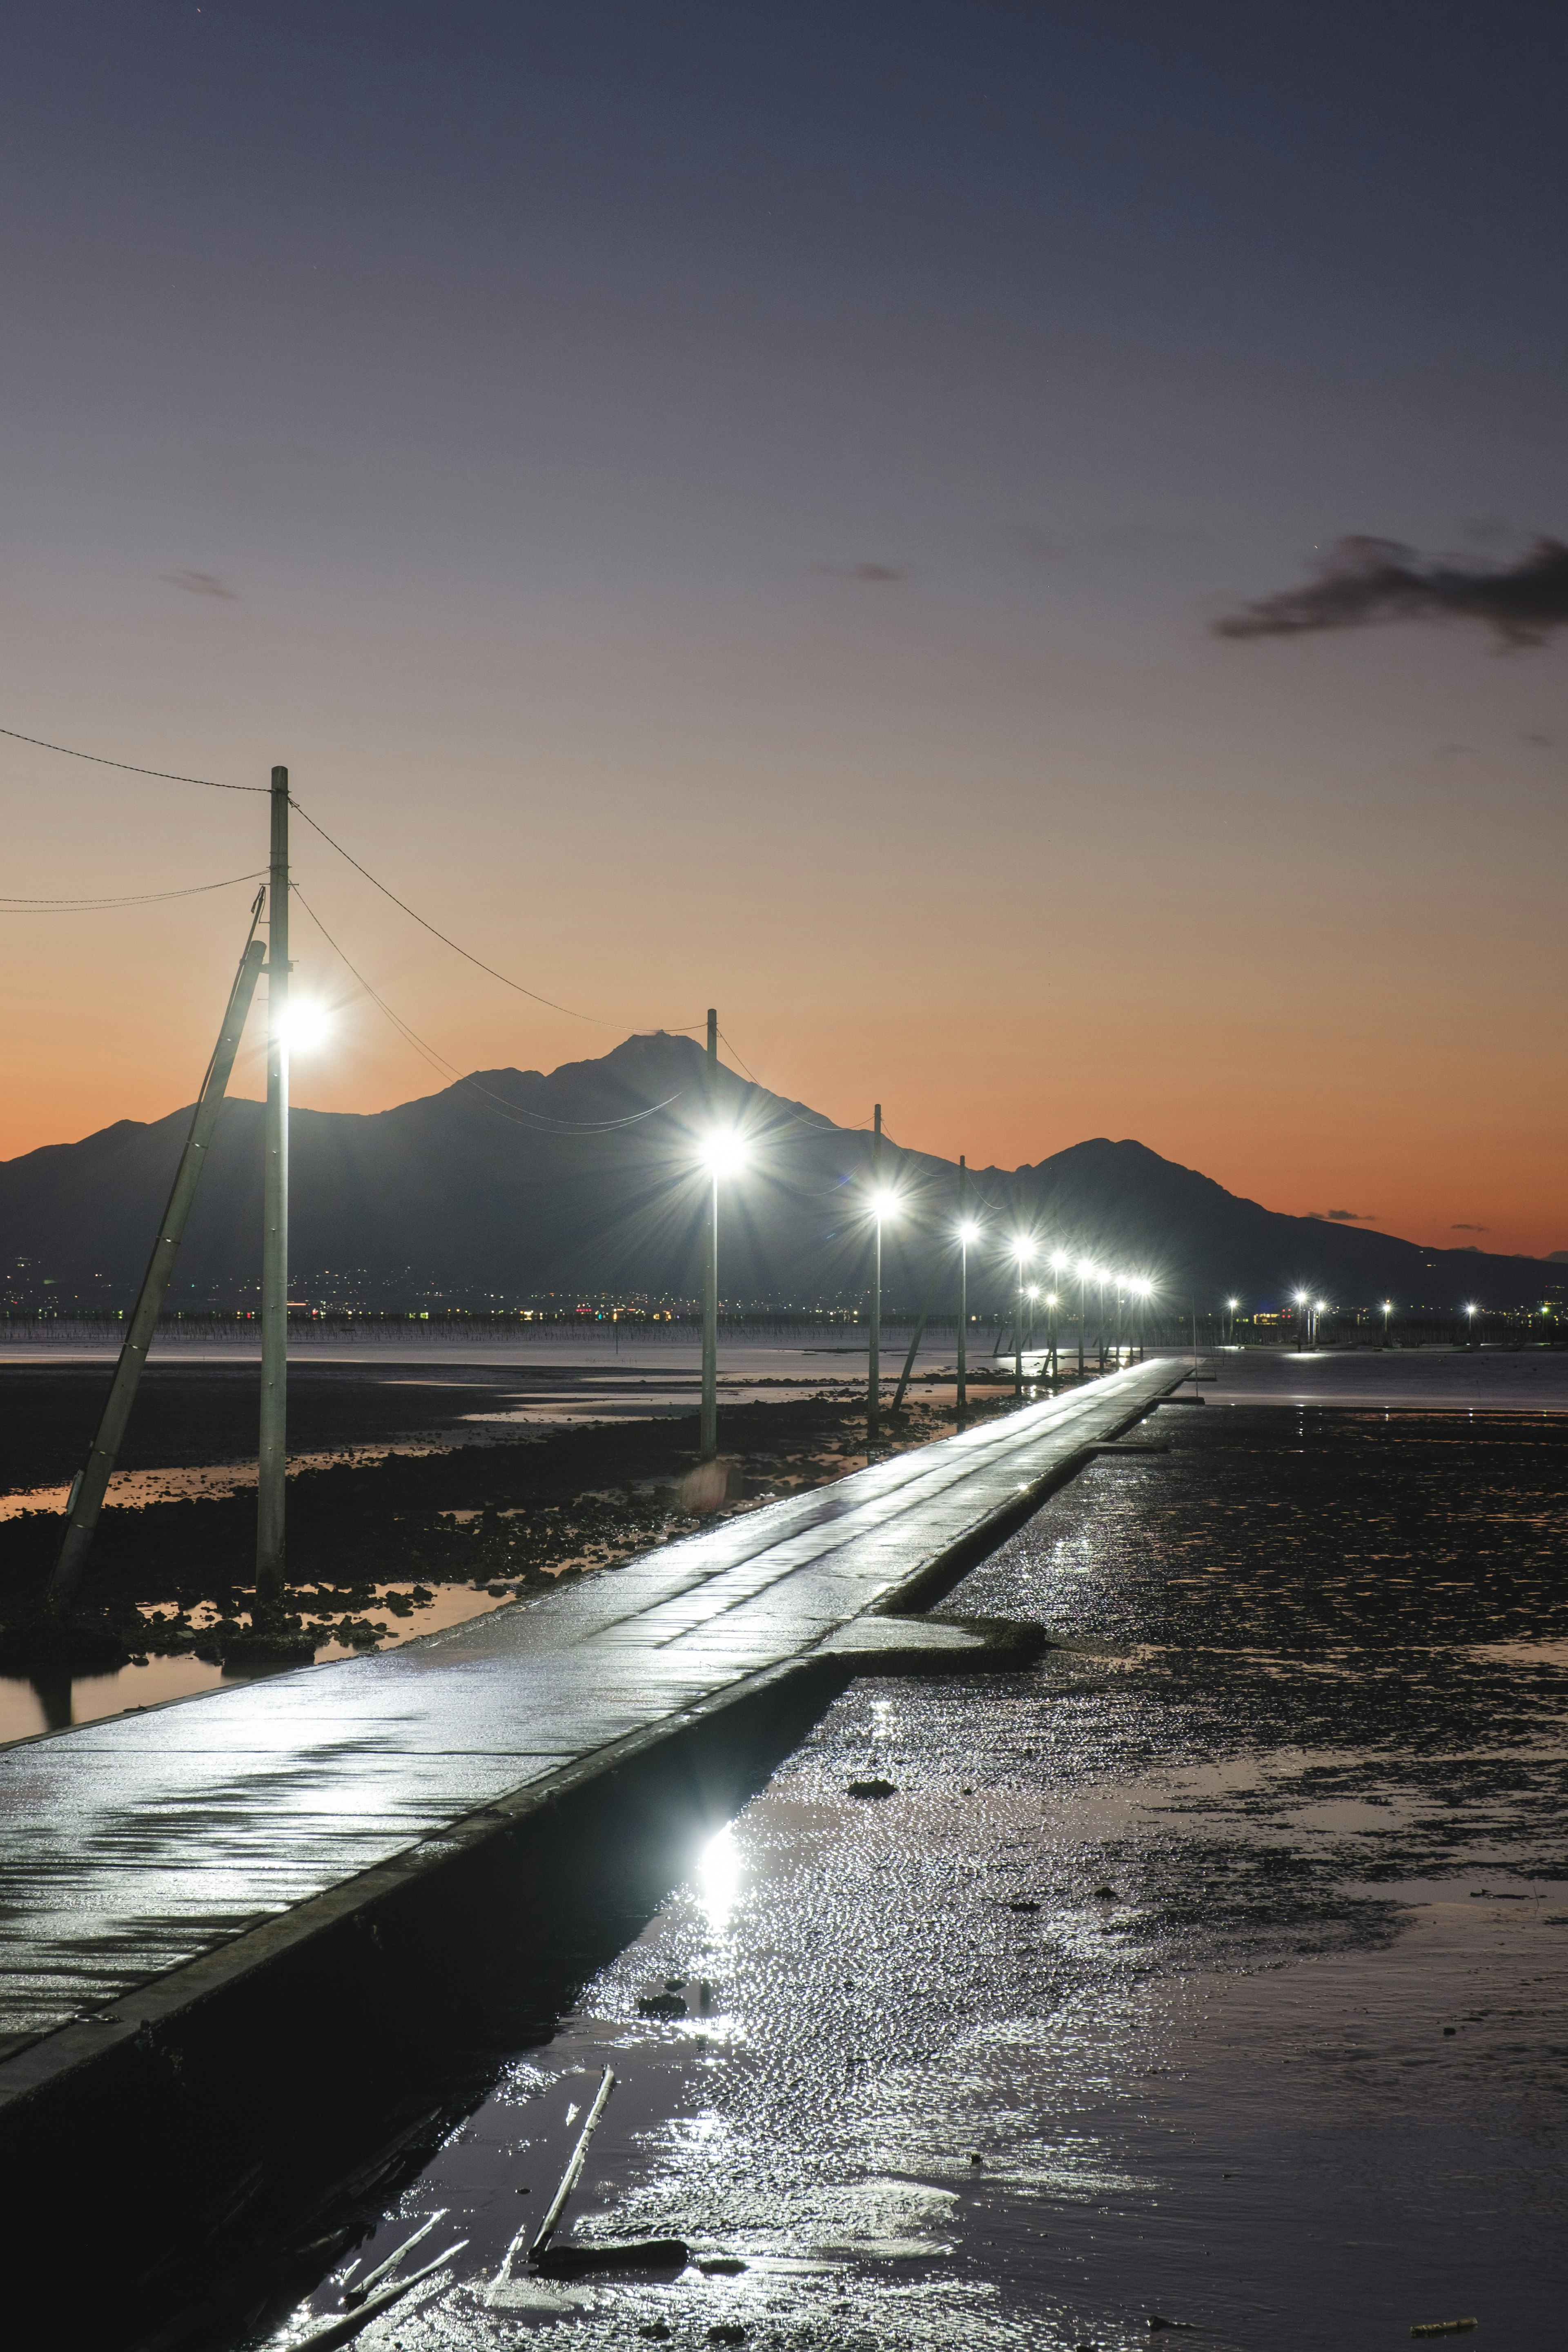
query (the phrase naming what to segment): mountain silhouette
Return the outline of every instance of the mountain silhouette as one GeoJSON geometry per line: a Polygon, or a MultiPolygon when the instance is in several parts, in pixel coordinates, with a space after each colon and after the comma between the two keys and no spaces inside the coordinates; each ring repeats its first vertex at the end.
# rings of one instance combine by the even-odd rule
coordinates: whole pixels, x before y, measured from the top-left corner
{"type": "MultiPolygon", "coordinates": [[[[700,1291],[703,1190],[697,1140],[713,1125],[738,1129],[750,1145],[746,1171],[724,1183],[720,1287],[729,1303],[849,1304],[865,1296],[872,1139],[721,1068],[710,1091],[703,1051],[691,1038],[656,1032],[549,1073],[479,1071],[439,1092],[370,1116],[296,1108],[291,1117],[291,1289],[297,1298],[389,1307],[442,1304],[479,1308],[602,1296],[689,1300],[700,1291]]],[[[1517,1306],[1554,1293],[1562,1274],[1534,1259],[1430,1249],[1367,1229],[1275,1213],[1131,1140],[1095,1139],[1020,1169],[972,1171],[970,1203],[987,1237],[972,1254],[972,1301],[978,1311],[1001,1299],[1016,1279],[1004,1243],[1029,1231],[1045,1245],[1149,1276],[1170,1298],[1275,1307],[1300,1284],[1343,1308],[1391,1297],[1402,1307],[1517,1306]]],[[[77,1143],[49,1146],[0,1165],[0,1258],[14,1303],[125,1307],[134,1296],[190,1119],[189,1108],[149,1124],[122,1120],[77,1143]]],[[[225,1104],[170,1297],[171,1307],[254,1305],[260,1267],[262,1105],[234,1099],[225,1104]]],[[[952,1162],[885,1144],[882,1173],[901,1195],[885,1233],[885,1295],[892,1307],[917,1306],[941,1260],[940,1303],[951,1306],[957,1172],[952,1162]]]]}

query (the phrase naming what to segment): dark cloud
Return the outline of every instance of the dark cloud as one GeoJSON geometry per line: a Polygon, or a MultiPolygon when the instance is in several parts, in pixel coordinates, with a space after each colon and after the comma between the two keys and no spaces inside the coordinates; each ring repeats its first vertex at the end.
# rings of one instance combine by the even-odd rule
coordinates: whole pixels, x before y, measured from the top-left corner
{"type": "Polygon", "coordinates": [[[1358,1213],[1341,1208],[1324,1212],[1307,1212],[1310,1220],[1322,1222],[1375,1222],[1376,1213],[1358,1213]]]}
{"type": "Polygon", "coordinates": [[[1451,1224],[1450,1230],[1476,1233],[1486,1233],[1491,1229],[1483,1224],[1461,1222],[1451,1224]]]}
{"type": "Polygon", "coordinates": [[[1425,560],[1399,542],[1371,537],[1351,537],[1340,541],[1311,583],[1244,605],[1214,624],[1215,634],[1237,640],[1284,636],[1401,620],[1473,618],[1488,623],[1510,647],[1540,646],[1552,629],[1568,625],[1568,544],[1544,536],[1511,565],[1425,560]]]}
{"type": "Polygon", "coordinates": [[[162,576],[165,582],[191,593],[226,600],[238,600],[238,593],[218,575],[201,571],[184,569],[162,576]]]}
{"type": "Polygon", "coordinates": [[[822,563],[816,568],[824,575],[862,583],[871,584],[900,582],[909,577],[907,570],[879,562],[863,562],[851,564],[822,563]]]}
{"type": "Polygon", "coordinates": [[[1521,740],[1536,748],[1543,749],[1552,747],[1557,740],[1552,733],[1540,730],[1525,730],[1521,735],[1521,740]]]}

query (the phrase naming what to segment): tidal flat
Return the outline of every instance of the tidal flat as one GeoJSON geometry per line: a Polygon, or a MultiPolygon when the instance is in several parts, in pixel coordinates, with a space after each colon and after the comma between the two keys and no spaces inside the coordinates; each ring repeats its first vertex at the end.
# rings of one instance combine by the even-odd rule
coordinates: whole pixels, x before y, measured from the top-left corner
{"type": "Polygon", "coordinates": [[[349,2262],[368,2269],[435,2210],[464,2251],[379,2329],[403,2347],[490,2347],[532,2332],[592,2347],[647,2340],[871,2347],[1144,2345],[1161,2323],[1247,2347],[1407,2344],[1412,2328],[1473,2318],[1490,2342],[1545,2341],[1556,2320],[1568,2190],[1568,1813],[1563,1705],[1568,1646],[1568,1417],[1399,1407],[1224,1403],[1155,1418],[1165,1455],[1110,1457],[1082,1474],[958,1588],[949,1610],[1037,1619],[1059,1644],[1037,1668],[1002,1679],[857,1682],[731,1821],[716,1822],[662,1903],[634,1891],[572,1930],[549,1983],[491,1951],[453,2033],[464,2050],[418,2145],[403,2147],[374,2194],[313,2216],[355,2231],[310,2294],[202,2339],[225,2348],[288,2341],[335,2310],[349,2262]],[[679,2234],[704,2263],[668,2281],[495,2281],[522,2213],[542,2208],[604,2065],[620,2077],[568,2225],[584,2241],[679,2234]]]}

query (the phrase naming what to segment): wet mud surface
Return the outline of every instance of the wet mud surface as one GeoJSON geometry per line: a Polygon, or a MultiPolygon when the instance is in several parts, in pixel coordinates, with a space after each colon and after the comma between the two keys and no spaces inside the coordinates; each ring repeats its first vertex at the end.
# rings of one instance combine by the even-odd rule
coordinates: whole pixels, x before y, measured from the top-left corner
{"type": "Polygon", "coordinates": [[[1167,1455],[1108,1457],[1060,1493],[946,1605],[1039,1621],[1063,1643],[1030,1672],[986,1680],[857,1682],[731,1822],[710,1822],[662,1903],[629,1878],[547,1979],[490,1948],[452,2031],[469,2058],[376,2187],[311,2220],[352,2231],[303,2302],[185,2339],[227,2347],[294,2340],[335,2310],[349,2262],[368,2270],[439,2207],[430,2248],[466,2247],[363,2339],[406,2347],[735,2342],[805,2347],[1146,2345],[1156,2316],[1226,2345],[1407,2344],[1411,2326],[1475,2315],[1494,2344],[1550,2342],[1558,2331],[1568,2081],[1568,1813],[1562,1696],[1568,1654],[1568,1426],[1548,1419],[1237,1406],[1155,1416],[1167,1455]],[[675,2278],[539,2281],[508,2245],[548,2199],[602,2066],[621,2077],[563,2233],[584,2241],[679,2234],[700,2259],[675,2278]],[[851,1797],[853,1781],[892,1783],[882,1799],[851,1797]]]}
{"type": "MultiPolygon", "coordinates": [[[[330,1658],[417,1634],[551,1585],[561,1576],[603,1570],[722,1515],[844,1475],[868,1458],[861,1393],[790,1396],[765,1402],[721,1402],[721,1462],[698,1468],[696,1415],[679,1405],[648,1418],[519,1432],[507,1423],[479,1445],[439,1441],[518,1392],[518,1374],[445,1364],[423,1379],[399,1365],[371,1380],[357,1367],[290,1368],[291,1442],[320,1455],[288,1481],[290,1633],[304,1654],[330,1658]]],[[[163,1497],[103,1511],[81,1592],[79,1627],[65,1643],[42,1614],[42,1595],[62,1534],[58,1507],[0,1517],[0,1740],[216,1685],[226,1664],[247,1673],[256,1538],[256,1491],[180,1494],[177,1467],[163,1497]]],[[[228,1458],[241,1432],[254,1433],[256,1370],[212,1367],[203,1373],[151,1367],[136,1407],[137,1462],[196,1467],[228,1458]]],[[[0,1378],[0,1398],[42,1459],[80,1461],[108,1375],[26,1367],[0,1378]]],[[[952,1407],[911,1395],[900,1415],[884,1415],[881,1451],[922,1444],[953,1428],[952,1407]]],[[[1010,1388],[976,1384],[973,1419],[1011,1407],[1010,1388]]]]}

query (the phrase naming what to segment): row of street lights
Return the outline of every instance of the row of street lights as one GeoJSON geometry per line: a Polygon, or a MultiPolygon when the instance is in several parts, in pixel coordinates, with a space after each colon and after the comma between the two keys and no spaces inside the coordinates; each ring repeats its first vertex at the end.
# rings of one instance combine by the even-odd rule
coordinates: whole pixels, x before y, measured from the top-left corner
{"type": "MultiPolygon", "coordinates": [[[[1145,1277],[1125,1276],[1064,1253],[1045,1253],[1028,1237],[1016,1237],[1004,1250],[1016,1265],[1017,1286],[1015,1326],[1015,1395],[1023,1397],[1026,1322],[1032,1327],[1034,1308],[1042,1302],[1051,1314],[1048,1353],[1055,1369],[1058,1358],[1056,1317],[1062,1293],[1028,1281],[1029,1270],[1038,1260],[1048,1265],[1060,1283],[1077,1281],[1079,1292],[1078,1375],[1085,1377],[1085,1332],[1089,1288],[1099,1290],[1101,1359],[1103,1363],[1106,1289],[1114,1286],[1116,1304],[1116,1354],[1122,1353],[1124,1308],[1129,1298],[1142,1306],[1155,1286],[1145,1277]]],[[[732,1129],[715,1129],[700,1144],[698,1158],[710,1188],[707,1205],[700,1428],[700,1447],[705,1460],[717,1454],[717,1391],[718,1235],[721,1181],[739,1173],[750,1157],[744,1140],[732,1129]]],[[[874,1438],[879,1428],[883,1234],[885,1225],[904,1205],[898,1190],[876,1181],[864,1197],[872,1234],[872,1275],[868,1338],[868,1433],[874,1438]]],[[[968,1169],[960,1158],[960,1216],[951,1234],[959,1254],[959,1303],[956,1385],[958,1412],[967,1410],[968,1265],[970,1251],[984,1238],[984,1226],[965,1213],[968,1169]]]]}

